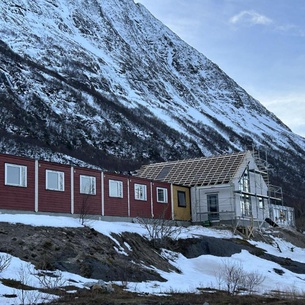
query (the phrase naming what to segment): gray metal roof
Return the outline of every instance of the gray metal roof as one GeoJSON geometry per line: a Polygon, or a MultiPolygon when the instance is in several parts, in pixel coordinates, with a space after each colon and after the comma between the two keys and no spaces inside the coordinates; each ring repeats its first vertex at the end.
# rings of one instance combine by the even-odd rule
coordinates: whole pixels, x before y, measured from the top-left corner
{"type": "Polygon", "coordinates": [[[158,180],[175,184],[187,186],[197,186],[216,185],[228,183],[230,182],[243,162],[247,152],[238,152],[231,154],[183,160],[144,165],[137,172],[137,176],[153,180],[158,180]]]}

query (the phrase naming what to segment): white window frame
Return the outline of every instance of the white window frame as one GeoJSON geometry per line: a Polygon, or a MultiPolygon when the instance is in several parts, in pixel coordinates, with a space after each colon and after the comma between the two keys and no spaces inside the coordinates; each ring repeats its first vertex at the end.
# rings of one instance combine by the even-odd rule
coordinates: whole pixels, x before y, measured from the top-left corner
{"type": "Polygon", "coordinates": [[[168,192],[167,188],[158,187],[156,188],[157,196],[157,202],[162,203],[168,203],[168,192]],[[162,191],[163,193],[163,199],[159,197],[159,191],[162,191]]]}
{"type": "Polygon", "coordinates": [[[146,201],[147,199],[147,186],[144,184],[139,184],[135,183],[134,186],[134,192],[135,200],[139,200],[146,201]]]}
{"type": "Polygon", "coordinates": [[[27,166],[19,165],[15,164],[5,163],[5,185],[23,187],[27,187],[27,166]],[[9,173],[10,168],[19,169],[19,177],[17,177],[17,180],[20,180],[16,182],[10,182],[9,173]]]}
{"type": "Polygon", "coordinates": [[[109,197],[123,198],[123,182],[118,180],[109,180],[109,197]]]}
{"type": "Polygon", "coordinates": [[[81,194],[96,195],[96,177],[92,176],[82,175],[80,175],[80,192],[81,194]]]}
{"type": "Polygon", "coordinates": [[[60,191],[65,191],[65,185],[64,172],[52,170],[46,170],[46,188],[47,190],[60,191]],[[57,176],[57,187],[50,187],[49,184],[49,174],[56,174],[57,176]]]}

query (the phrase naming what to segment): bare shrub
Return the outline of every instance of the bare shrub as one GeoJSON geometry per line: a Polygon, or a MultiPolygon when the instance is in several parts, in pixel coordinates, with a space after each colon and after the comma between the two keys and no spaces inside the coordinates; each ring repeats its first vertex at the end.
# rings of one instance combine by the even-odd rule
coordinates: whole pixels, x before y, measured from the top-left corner
{"type": "Polygon", "coordinates": [[[7,269],[9,266],[11,262],[12,257],[8,254],[2,254],[4,255],[0,255],[0,273],[7,269]]]}
{"type": "Polygon", "coordinates": [[[254,292],[255,288],[264,282],[265,278],[265,276],[264,276],[257,271],[253,272],[251,272],[246,274],[245,281],[245,287],[251,295],[254,292]]]}
{"type": "Polygon", "coordinates": [[[152,240],[155,247],[163,247],[168,244],[169,240],[173,240],[177,238],[181,232],[182,227],[178,225],[175,221],[167,219],[165,218],[166,212],[166,208],[160,217],[156,218],[142,218],[138,217],[137,220],[140,225],[145,228],[148,234],[148,237],[152,240]]]}
{"type": "MultiPolygon", "coordinates": [[[[21,266],[18,272],[19,284],[17,288],[16,293],[18,304],[25,305],[25,304],[29,305],[44,304],[49,302],[56,297],[53,294],[55,289],[60,289],[67,283],[60,271],[49,272],[42,270],[37,271],[34,266],[29,263],[21,266]],[[33,284],[33,276],[37,279],[41,287],[37,289],[33,284]]],[[[59,295],[57,291],[56,295],[59,295]]]]}
{"type": "Polygon", "coordinates": [[[226,287],[228,294],[235,295],[238,291],[238,287],[242,286],[242,285],[245,281],[245,274],[243,269],[241,263],[234,261],[230,262],[225,260],[219,276],[223,281],[226,287]]]}
{"type": "Polygon", "coordinates": [[[87,194],[82,197],[82,202],[80,207],[79,216],[79,220],[81,224],[81,225],[85,225],[87,223],[88,219],[88,217],[91,211],[90,200],[90,196],[91,195],[87,194]]]}
{"type": "Polygon", "coordinates": [[[52,272],[44,271],[43,270],[33,274],[37,279],[42,287],[45,289],[51,289],[51,290],[55,289],[59,289],[66,285],[66,281],[63,277],[62,273],[59,271],[52,272]]]}
{"type": "Polygon", "coordinates": [[[31,274],[31,268],[32,268],[30,264],[25,265],[27,266],[21,266],[18,272],[18,276],[20,283],[20,287],[17,291],[16,289],[16,293],[18,300],[18,304],[24,305],[26,304],[33,305],[38,304],[38,303],[40,299],[40,292],[36,290],[35,289],[35,288],[31,286],[30,276],[31,274]]]}
{"type": "Polygon", "coordinates": [[[246,272],[243,268],[240,262],[234,261],[227,261],[229,260],[223,262],[223,265],[220,271],[217,275],[217,278],[219,285],[224,284],[228,293],[228,294],[235,295],[237,294],[239,290],[243,289],[247,291],[251,294],[254,292],[255,288],[261,284],[265,279],[265,277],[257,271],[253,272],[246,272]]]}

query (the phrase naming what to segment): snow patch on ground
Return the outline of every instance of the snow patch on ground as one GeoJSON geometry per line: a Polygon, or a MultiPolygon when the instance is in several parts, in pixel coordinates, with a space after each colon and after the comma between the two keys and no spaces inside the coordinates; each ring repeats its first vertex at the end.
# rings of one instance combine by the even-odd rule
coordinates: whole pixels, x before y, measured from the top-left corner
{"type": "MultiPolygon", "coordinates": [[[[181,273],[172,272],[156,271],[168,281],[162,283],[154,281],[135,283],[128,283],[128,289],[132,291],[157,294],[175,292],[192,292],[197,293],[199,288],[209,288],[213,289],[224,288],[219,281],[219,275],[224,265],[238,262],[245,272],[258,272],[264,277],[264,281],[257,288],[257,292],[261,294],[267,293],[273,290],[292,291],[303,292],[305,280],[305,275],[296,274],[273,262],[265,260],[251,254],[246,250],[227,258],[205,255],[189,259],[183,256],[182,254],[164,250],[163,256],[171,261],[173,265],[181,271],[181,273]],[[275,269],[284,271],[281,275],[274,271],[275,269]]],[[[35,226],[70,227],[82,227],[78,219],[70,217],[26,214],[0,214],[0,222],[20,223],[35,226]]],[[[111,233],[133,232],[148,237],[146,229],[139,224],[128,222],[113,222],[97,220],[91,220],[90,226],[99,232],[112,238],[111,233]]],[[[283,257],[287,257],[300,262],[305,262],[305,250],[301,248],[296,247],[290,243],[275,237],[274,239],[281,249],[281,253],[277,247],[261,242],[249,241],[254,245],[262,249],[271,254],[283,257]]],[[[182,228],[179,238],[188,238],[204,236],[208,236],[218,238],[240,238],[230,231],[203,227],[199,226],[191,226],[186,228],[182,228]]],[[[22,270],[34,270],[32,265],[13,256],[9,268],[2,272],[1,277],[20,280],[20,274],[22,270]]],[[[61,272],[62,279],[67,282],[72,280],[75,286],[83,287],[84,283],[90,280],[77,275],[65,272],[61,272]]],[[[6,300],[8,299],[2,296],[6,294],[21,293],[13,289],[0,284],[0,301],[2,305],[11,304],[11,300],[6,300]]],[[[30,274],[27,280],[33,287],[39,287],[40,283],[34,275],[30,274]]],[[[122,252],[121,246],[116,250],[122,252]]],[[[40,298],[47,297],[41,294],[40,298]]]]}

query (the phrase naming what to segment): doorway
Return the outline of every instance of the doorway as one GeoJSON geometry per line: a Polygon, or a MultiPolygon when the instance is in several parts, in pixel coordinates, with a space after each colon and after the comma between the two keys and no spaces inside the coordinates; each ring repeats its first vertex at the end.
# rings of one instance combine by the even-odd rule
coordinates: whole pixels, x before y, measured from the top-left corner
{"type": "Polygon", "coordinates": [[[212,221],[215,220],[219,220],[219,207],[218,198],[218,194],[208,194],[207,197],[207,201],[208,215],[208,219],[212,221]]]}

